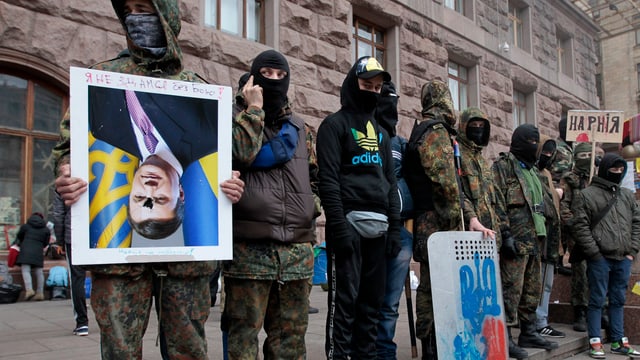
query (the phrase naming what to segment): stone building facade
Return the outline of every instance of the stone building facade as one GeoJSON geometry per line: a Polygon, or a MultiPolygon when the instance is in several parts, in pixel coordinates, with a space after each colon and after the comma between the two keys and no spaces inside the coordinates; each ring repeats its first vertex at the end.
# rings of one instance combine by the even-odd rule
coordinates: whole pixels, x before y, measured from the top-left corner
{"type": "MultiPolygon", "coordinates": [[[[339,88],[356,55],[365,55],[366,46],[360,47],[354,25],[364,24],[362,29],[376,29],[372,33],[381,47],[381,60],[394,79],[400,95],[400,134],[407,136],[420,110],[420,88],[427,80],[440,79],[456,86],[456,101],[463,105],[479,107],[488,114],[492,123],[491,145],[486,154],[490,159],[507,148],[516,121],[536,124],[544,134],[557,135],[557,123],[562,113],[570,109],[598,109],[595,75],[596,69],[597,29],[593,22],[569,0],[237,0],[258,4],[259,12],[256,41],[208,26],[206,18],[218,3],[214,0],[186,0],[179,3],[183,21],[180,37],[185,57],[185,67],[195,70],[211,83],[235,87],[241,74],[247,71],[254,56],[267,48],[276,48],[288,57],[291,69],[290,97],[294,110],[316,128],[324,117],[339,109],[339,88]]],[[[0,0],[0,74],[31,78],[63,94],[68,94],[68,70],[70,66],[88,67],[97,62],[114,57],[125,47],[123,31],[108,1],[74,0],[0,0]]],[[[0,119],[0,136],[13,134],[0,119]]],[[[29,205],[22,205],[22,219],[28,217],[29,205]]],[[[0,178],[0,197],[4,196],[1,183],[12,180],[0,178]]]]}

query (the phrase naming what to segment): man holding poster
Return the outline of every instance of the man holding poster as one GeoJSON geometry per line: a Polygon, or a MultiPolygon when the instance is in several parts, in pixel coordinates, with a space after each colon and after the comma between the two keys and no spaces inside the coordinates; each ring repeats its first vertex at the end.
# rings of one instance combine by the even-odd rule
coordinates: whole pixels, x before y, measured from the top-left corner
{"type": "MultiPolygon", "coordinates": [[[[101,331],[101,351],[103,359],[142,359],[142,339],[148,322],[152,295],[160,306],[159,315],[159,327],[163,357],[171,359],[184,358],[203,359],[207,357],[207,346],[204,331],[204,325],[210,311],[209,278],[215,267],[214,261],[191,262],[136,263],[95,265],[89,267],[93,276],[91,303],[101,331]],[[154,284],[158,285],[159,291],[153,292],[154,284]]],[[[131,56],[118,58],[95,65],[93,69],[200,83],[204,82],[197,74],[182,69],[182,57],[177,38],[181,26],[177,0],[113,0],[112,5],[125,31],[128,48],[131,56]]],[[[58,177],[55,182],[56,190],[69,206],[76,203],[87,190],[86,180],[70,176],[70,167],[65,165],[58,168],[61,159],[70,155],[70,117],[68,112],[61,124],[61,140],[53,151],[58,177]]],[[[243,183],[235,173],[233,179],[220,183],[220,188],[232,202],[238,202],[243,190],[243,183]]]]}

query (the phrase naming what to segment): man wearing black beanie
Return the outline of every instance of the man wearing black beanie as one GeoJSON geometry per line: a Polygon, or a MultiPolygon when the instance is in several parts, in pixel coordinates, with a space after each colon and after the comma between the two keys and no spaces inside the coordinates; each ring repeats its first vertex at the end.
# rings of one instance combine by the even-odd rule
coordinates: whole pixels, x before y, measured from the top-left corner
{"type": "Polygon", "coordinates": [[[228,327],[228,359],[256,359],[258,350],[258,335],[263,326],[267,336],[263,348],[264,359],[298,359],[306,357],[305,335],[308,323],[308,303],[309,281],[313,273],[312,224],[315,203],[312,189],[316,189],[316,166],[314,151],[314,140],[303,120],[292,114],[287,97],[291,72],[286,58],[276,50],[268,50],[259,54],[252,63],[250,75],[242,89],[241,102],[244,106],[234,119],[232,127],[233,137],[232,152],[234,169],[240,169],[246,185],[242,199],[233,208],[233,260],[225,262],[223,270],[225,281],[225,302],[224,317],[228,327]]]}
{"type": "Polygon", "coordinates": [[[544,194],[536,163],[536,154],[540,136],[537,128],[530,124],[522,124],[514,130],[511,141],[510,152],[501,154],[492,167],[497,198],[496,213],[500,219],[500,229],[502,241],[500,251],[500,266],[506,319],[509,338],[509,356],[516,358],[525,358],[529,355],[522,347],[542,348],[548,350],[559,347],[557,343],[548,341],[536,331],[536,311],[541,295],[541,248],[547,235],[544,212],[544,194]],[[516,326],[519,321],[520,327],[518,345],[512,340],[510,328],[516,326]]]}

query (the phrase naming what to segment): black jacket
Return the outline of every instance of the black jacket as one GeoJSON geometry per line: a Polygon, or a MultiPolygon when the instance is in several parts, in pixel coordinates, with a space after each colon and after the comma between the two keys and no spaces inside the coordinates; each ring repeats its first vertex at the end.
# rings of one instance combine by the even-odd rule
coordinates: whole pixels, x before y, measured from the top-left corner
{"type": "Polygon", "coordinates": [[[17,265],[28,264],[37,267],[43,267],[44,259],[43,250],[48,245],[50,236],[50,230],[46,227],[46,223],[42,217],[34,214],[29,218],[27,222],[21,226],[17,235],[16,243],[20,246],[21,249],[16,262],[17,265]]]}

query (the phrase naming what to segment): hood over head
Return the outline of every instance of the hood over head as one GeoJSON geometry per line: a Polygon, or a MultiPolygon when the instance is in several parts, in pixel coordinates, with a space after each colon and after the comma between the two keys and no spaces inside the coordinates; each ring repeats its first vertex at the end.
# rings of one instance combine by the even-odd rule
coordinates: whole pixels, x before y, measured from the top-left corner
{"type": "Polygon", "coordinates": [[[540,137],[538,129],[533,124],[522,124],[515,129],[512,135],[510,151],[517,159],[523,163],[530,169],[535,163],[537,159],[536,154],[540,137]]]}
{"type": "Polygon", "coordinates": [[[33,213],[26,222],[31,226],[35,228],[41,228],[46,227],[46,223],[41,213],[33,213]]]}
{"type": "Polygon", "coordinates": [[[342,108],[349,109],[368,114],[371,114],[375,110],[380,94],[375,92],[360,89],[358,79],[370,79],[380,74],[383,74],[383,81],[390,81],[391,77],[389,73],[385,71],[381,65],[374,57],[368,56],[363,56],[356,61],[345,78],[342,85],[340,94],[341,98],[341,104],[342,108]]]}
{"type": "Polygon", "coordinates": [[[377,104],[375,116],[380,126],[381,126],[388,132],[390,137],[396,136],[396,126],[398,122],[398,115],[397,106],[399,98],[394,85],[392,81],[384,81],[377,104]]]}
{"type": "Polygon", "coordinates": [[[537,165],[540,170],[548,168],[552,163],[555,157],[556,153],[557,145],[556,141],[548,136],[541,134],[539,140],[536,154],[538,161],[537,165]],[[546,155],[542,152],[550,152],[552,155],[546,155]]]}
{"type": "Polygon", "coordinates": [[[574,149],[574,168],[579,172],[583,174],[589,174],[592,162],[591,158],[592,148],[592,144],[585,142],[579,142],[574,149]],[[581,155],[584,154],[588,154],[588,157],[582,158],[582,157],[587,155],[581,155]]]}
{"type": "Polygon", "coordinates": [[[155,10],[165,38],[164,40],[166,49],[160,53],[152,48],[137,46],[127,26],[127,22],[131,23],[131,19],[127,20],[124,9],[125,0],[112,0],[112,5],[125,31],[127,40],[127,45],[131,56],[135,63],[146,67],[152,70],[159,70],[171,74],[176,74],[182,70],[182,53],[177,38],[181,29],[181,22],[178,1],[174,0],[150,0],[155,10]]]}
{"type": "Polygon", "coordinates": [[[490,124],[485,113],[476,107],[469,107],[462,112],[460,116],[460,121],[458,134],[458,138],[465,142],[467,141],[481,147],[484,147],[488,145],[490,136],[490,124]],[[480,120],[484,122],[484,127],[480,128],[469,128],[468,123],[472,121],[476,121],[480,120]]]}
{"type": "Polygon", "coordinates": [[[288,102],[287,96],[290,82],[290,69],[287,59],[280,52],[273,50],[266,50],[261,53],[253,60],[250,73],[254,78],[253,83],[262,87],[263,91],[263,109],[266,115],[265,120],[270,121],[275,121],[282,112],[288,102]],[[282,70],[286,71],[286,76],[281,79],[272,79],[264,77],[259,70],[265,67],[282,70]]]}
{"type": "Polygon", "coordinates": [[[440,80],[432,80],[423,85],[421,92],[421,101],[422,109],[421,113],[423,117],[430,116],[437,118],[441,116],[446,123],[450,126],[453,127],[456,121],[453,103],[448,85],[440,80]]]}
{"type": "Polygon", "coordinates": [[[243,108],[246,108],[246,103],[245,103],[242,91],[243,87],[245,86],[249,79],[251,75],[248,71],[239,78],[238,87],[235,98],[235,104],[243,108]]]}
{"type": "Polygon", "coordinates": [[[598,168],[598,177],[602,178],[606,180],[614,183],[619,185],[627,170],[627,164],[625,160],[620,156],[616,154],[612,153],[606,153],[603,157],[598,168]],[[620,167],[620,165],[624,167],[621,174],[617,174],[609,172],[609,169],[613,167],[620,167]]]}

